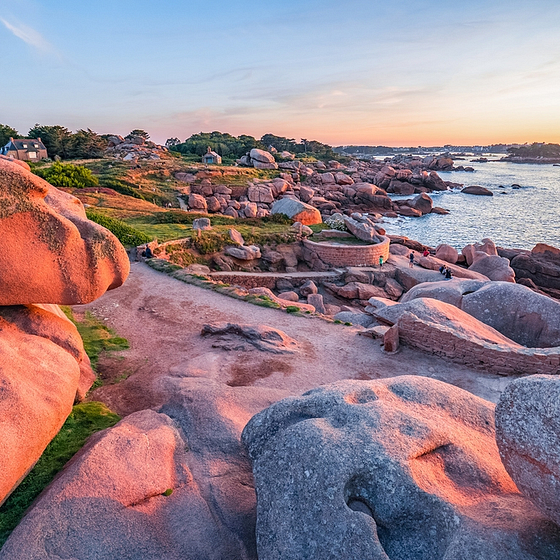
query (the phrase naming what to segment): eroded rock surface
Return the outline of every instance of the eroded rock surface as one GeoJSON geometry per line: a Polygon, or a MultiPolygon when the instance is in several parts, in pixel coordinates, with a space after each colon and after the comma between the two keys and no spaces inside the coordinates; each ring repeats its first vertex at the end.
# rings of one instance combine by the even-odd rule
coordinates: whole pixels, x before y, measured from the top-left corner
{"type": "Polygon", "coordinates": [[[244,429],[242,437],[252,459],[257,493],[257,546],[259,560],[300,560],[304,558],[363,560],[522,560],[555,558],[560,552],[560,529],[543,517],[530,502],[521,495],[501,463],[495,441],[492,405],[460,389],[430,379],[404,376],[386,380],[364,382],[344,381],[309,391],[301,397],[285,399],[255,416],[244,429]]]}
{"type": "Polygon", "coordinates": [[[528,498],[549,518],[560,525],[560,378],[539,375],[521,379],[509,384],[502,394],[496,409],[496,439],[504,465],[521,492],[528,498]]]}
{"type": "Polygon", "coordinates": [[[8,306],[0,309],[0,503],[10,494],[36,462],[69,415],[80,386],[82,397],[95,379],[75,325],[57,312],[57,306],[8,306]]]}
{"type": "Polygon", "coordinates": [[[108,290],[122,285],[129,272],[129,262],[126,252],[114,235],[104,228],[87,219],[82,203],[74,197],[56,189],[40,178],[12,162],[0,160],[0,250],[3,262],[0,280],[0,305],[41,303],[74,304],[90,302],[108,290]]]}

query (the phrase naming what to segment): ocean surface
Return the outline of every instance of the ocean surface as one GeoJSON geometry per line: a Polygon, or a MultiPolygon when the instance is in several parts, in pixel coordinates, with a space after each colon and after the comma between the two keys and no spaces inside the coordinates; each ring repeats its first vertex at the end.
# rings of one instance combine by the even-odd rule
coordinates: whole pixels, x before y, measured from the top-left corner
{"type": "MultiPolygon", "coordinates": [[[[560,168],[552,165],[522,164],[494,161],[486,163],[474,163],[468,158],[454,162],[456,166],[462,165],[474,167],[476,172],[438,172],[443,180],[470,185],[480,185],[491,190],[495,196],[479,196],[463,194],[459,190],[429,193],[435,205],[451,211],[448,215],[429,214],[420,218],[385,218],[385,228],[389,234],[403,235],[433,247],[445,242],[458,249],[487,237],[501,247],[530,249],[540,242],[560,247],[560,168]],[[516,183],[521,188],[512,188],[516,183]]],[[[396,199],[411,198],[403,196],[391,196],[396,199]]]]}

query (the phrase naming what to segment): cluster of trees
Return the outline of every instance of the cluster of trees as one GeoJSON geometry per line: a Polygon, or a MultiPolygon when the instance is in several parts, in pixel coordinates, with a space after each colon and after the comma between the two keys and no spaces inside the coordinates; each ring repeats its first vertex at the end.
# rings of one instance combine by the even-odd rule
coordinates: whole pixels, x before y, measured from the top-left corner
{"type": "Polygon", "coordinates": [[[508,148],[508,152],[511,156],[518,157],[535,158],[539,157],[548,158],[560,158],[560,144],[554,144],[534,143],[531,145],[526,145],[518,147],[512,147],[508,148]]]}
{"type": "MultiPolygon", "coordinates": [[[[109,135],[100,135],[90,129],[81,129],[74,133],[67,128],[60,125],[43,125],[37,124],[29,130],[26,136],[21,135],[17,130],[7,125],[0,124],[0,146],[6,145],[10,138],[40,138],[46,148],[50,158],[58,157],[62,159],[83,159],[102,158],[107,147],[109,135]]],[[[134,129],[125,138],[140,137],[147,141],[150,137],[146,131],[139,129],[134,129]]]]}
{"type": "Polygon", "coordinates": [[[298,143],[294,139],[268,134],[263,135],[260,140],[248,135],[241,135],[237,137],[230,134],[215,131],[208,133],[200,133],[192,135],[183,142],[176,138],[171,138],[166,141],[166,146],[171,150],[184,154],[194,154],[200,156],[204,155],[209,147],[224,158],[237,159],[244,155],[253,148],[268,150],[272,145],[278,152],[287,151],[297,154],[305,154],[314,156],[318,158],[336,158],[337,154],[333,151],[332,147],[314,140],[303,139],[298,143]]]}

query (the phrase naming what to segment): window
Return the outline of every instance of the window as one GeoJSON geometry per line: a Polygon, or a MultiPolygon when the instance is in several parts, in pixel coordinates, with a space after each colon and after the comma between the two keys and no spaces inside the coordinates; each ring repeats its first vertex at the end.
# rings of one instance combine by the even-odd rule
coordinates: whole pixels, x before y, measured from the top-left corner
{"type": "Polygon", "coordinates": [[[37,157],[37,152],[28,152],[28,155],[30,159],[36,159],[37,157]]]}
{"type": "Polygon", "coordinates": [[[26,143],[22,144],[23,148],[26,149],[28,147],[26,143]]]}

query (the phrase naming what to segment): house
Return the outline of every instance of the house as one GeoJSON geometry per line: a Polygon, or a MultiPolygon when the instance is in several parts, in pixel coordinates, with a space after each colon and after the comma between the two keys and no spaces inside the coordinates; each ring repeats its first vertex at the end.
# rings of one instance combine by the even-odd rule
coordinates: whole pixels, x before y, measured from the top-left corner
{"type": "Polygon", "coordinates": [[[20,160],[31,161],[38,161],[48,157],[47,151],[40,138],[36,139],[16,139],[10,138],[10,140],[4,147],[0,148],[0,154],[20,160]]]}
{"type": "Polygon", "coordinates": [[[202,162],[205,164],[220,164],[222,163],[222,159],[220,155],[213,151],[212,152],[210,147],[208,147],[207,152],[202,158],[202,162]]]}

